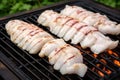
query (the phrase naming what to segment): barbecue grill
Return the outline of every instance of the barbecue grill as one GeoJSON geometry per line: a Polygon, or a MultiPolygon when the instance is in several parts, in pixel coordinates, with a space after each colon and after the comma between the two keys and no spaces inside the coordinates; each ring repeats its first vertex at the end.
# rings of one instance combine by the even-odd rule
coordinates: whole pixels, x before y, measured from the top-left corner
{"type": "MultiPolygon", "coordinates": [[[[52,65],[49,64],[47,57],[43,58],[41,58],[37,55],[32,55],[16,46],[15,44],[11,42],[10,38],[6,32],[5,27],[5,25],[9,20],[14,19],[20,19],[29,23],[32,23],[42,28],[49,33],[55,37],[57,37],[56,36],[49,32],[49,30],[41,25],[38,24],[37,21],[38,16],[45,10],[47,9],[51,9],[56,11],[59,12],[66,6],[64,5],[75,5],[80,6],[88,10],[95,12],[99,12],[99,13],[107,15],[110,19],[120,23],[120,11],[113,9],[107,7],[93,1],[89,0],[70,0],[68,1],[60,2],[60,3],[48,6],[35,10],[17,14],[0,19],[0,61],[19,79],[26,80],[87,80],[85,79],[92,80],[120,80],[120,42],[118,46],[118,47],[113,50],[109,50],[102,53],[98,55],[93,54],[89,49],[83,49],[78,45],[74,45],[72,46],[76,47],[82,51],[82,54],[84,58],[84,63],[88,66],[88,70],[85,76],[82,78],[78,76],[73,74],[69,75],[61,75],[59,71],[54,70],[52,65]]],[[[120,35],[116,36],[108,35],[110,37],[114,40],[120,40],[120,35]]]]}

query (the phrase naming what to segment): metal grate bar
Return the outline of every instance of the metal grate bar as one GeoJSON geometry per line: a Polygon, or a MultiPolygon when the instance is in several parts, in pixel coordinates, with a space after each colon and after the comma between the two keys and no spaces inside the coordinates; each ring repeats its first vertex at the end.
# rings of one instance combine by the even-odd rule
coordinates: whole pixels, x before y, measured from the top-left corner
{"type": "MultiPolygon", "coordinates": [[[[20,57],[25,61],[35,68],[37,70],[44,76],[49,79],[49,77],[44,74],[37,68],[26,59],[22,56],[19,54],[21,53],[19,53],[13,49],[13,48],[6,43],[3,41],[5,40],[0,40],[7,45],[9,46],[10,49],[11,47],[11,51],[12,50],[17,54],[20,56],[18,57],[20,57]]],[[[1,46],[5,52],[6,51],[8,54],[9,52],[9,55],[22,65],[24,67],[37,78],[40,79],[37,75],[32,72],[30,71],[32,70],[30,70],[25,66],[24,65],[21,61],[20,63],[20,60],[16,58],[13,54],[14,53],[12,53],[3,47],[1,46]]]]}
{"type": "Polygon", "coordinates": [[[9,53],[10,56],[16,61],[22,65],[20,66],[22,66],[30,72],[38,79],[41,79],[35,75],[35,74],[31,72],[31,70],[26,67],[21,61],[20,63],[20,59],[19,61],[14,55],[11,54],[13,53],[10,52],[2,46],[0,46],[5,52],[9,53]]]}

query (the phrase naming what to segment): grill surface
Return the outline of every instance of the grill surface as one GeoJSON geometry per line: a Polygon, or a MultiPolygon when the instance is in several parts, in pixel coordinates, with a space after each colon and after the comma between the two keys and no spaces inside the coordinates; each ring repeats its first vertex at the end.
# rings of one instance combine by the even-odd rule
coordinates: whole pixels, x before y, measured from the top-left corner
{"type": "MultiPolygon", "coordinates": [[[[47,79],[54,80],[87,80],[85,79],[94,80],[114,80],[112,79],[116,80],[120,79],[120,66],[115,64],[114,65],[114,60],[120,61],[120,42],[117,48],[112,51],[116,53],[112,55],[110,55],[107,51],[99,55],[95,58],[92,52],[91,53],[89,49],[84,50],[82,49],[77,45],[72,45],[80,49],[83,53],[84,59],[84,63],[88,66],[88,70],[84,78],[80,78],[79,76],[75,75],[62,75],[58,72],[60,71],[55,71],[51,65],[49,63],[47,58],[41,58],[37,56],[39,55],[31,55],[26,51],[23,50],[19,48],[14,44],[11,41],[7,33],[6,34],[5,26],[6,22],[7,22],[12,19],[20,19],[36,25],[39,26],[51,34],[56,37],[56,36],[49,32],[48,29],[45,28],[37,23],[37,21],[36,21],[40,13],[47,9],[52,9],[59,12],[60,10],[64,8],[66,4],[70,5],[74,5],[81,6],[87,9],[92,11],[101,13],[102,14],[106,14],[110,19],[120,23],[120,15],[119,17],[120,12],[106,7],[104,6],[89,0],[72,0],[68,2],[61,2],[61,3],[50,6],[49,6],[36,10],[30,12],[22,13],[13,16],[7,17],[5,18],[0,20],[0,60],[20,79],[25,80],[49,80],[47,79]],[[98,72],[98,71],[103,74],[100,76],[98,72]],[[108,70],[112,72],[111,73],[107,73],[108,70]],[[113,13],[114,11],[114,15],[113,13]],[[103,60],[104,58],[104,62],[103,60]],[[105,76],[102,76],[103,75],[105,76]]],[[[120,35],[116,36],[107,35],[109,36],[114,40],[120,40],[120,35]]]]}

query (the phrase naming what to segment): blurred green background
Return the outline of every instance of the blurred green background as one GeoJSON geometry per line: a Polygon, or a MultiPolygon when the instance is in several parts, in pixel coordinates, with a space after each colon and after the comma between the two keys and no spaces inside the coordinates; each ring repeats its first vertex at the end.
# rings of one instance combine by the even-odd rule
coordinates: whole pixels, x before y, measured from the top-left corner
{"type": "MultiPolygon", "coordinates": [[[[10,14],[14,14],[18,12],[29,10],[41,7],[47,5],[52,4],[63,0],[0,0],[0,17],[2,17],[10,14]]],[[[120,9],[120,0],[94,0],[96,1],[104,4],[110,6],[114,8],[120,9]]]]}

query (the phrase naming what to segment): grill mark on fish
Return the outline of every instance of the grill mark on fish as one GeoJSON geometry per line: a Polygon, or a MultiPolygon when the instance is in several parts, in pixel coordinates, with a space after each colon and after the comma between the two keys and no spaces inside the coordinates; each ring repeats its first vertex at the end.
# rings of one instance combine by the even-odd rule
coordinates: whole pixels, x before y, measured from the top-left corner
{"type": "Polygon", "coordinates": [[[32,31],[29,33],[29,36],[33,36],[39,32],[40,31],[42,31],[40,29],[36,29],[32,31]]]}
{"type": "MultiPolygon", "coordinates": [[[[35,45],[40,42],[44,40],[42,39],[40,39],[35,45]]],[[[42,37],[45,38],[50,38],[50,36],[44,36],[46,37],[42,37]]]]}
{"type": "Polygon", "coordinates": [[[64,64],[68,61],[75,57],[77,55],[74,55],[70,57],[64,62],[64,64]]]}
{"type": "Polygon", "coordinates": [[[34,31],[30,33],[29,37],[30,38],[26,40],[25,43],[29,41],[28,40],[32,38],[32,36],[34,36],[39,33],[39,30],[35,31],[34,31]]]}
{"type": "Polygon", "coordinates": [[[69,18],[69,19],[65,21],[62,25],[63,26],[71,20],[73,20],[73,18],[69,18]]]}
{"type": "Polygon", "coordinates": [[[78,31],[84,27],[87,27],[89,25],[82,25],[84,26],[80,26],[79,28],[76,28],[77,30],[78,31]]]}
{"type": "Polygon", "coordinates": [[[40,30],[37,28],[33,28],[33,30],[29,29],[32,30],[26,35],[30,35],[31,37],[32,34],[32,32],[33,34],[35,30],[40,30]]]}
{"type": "Polygon", "coordinates": [[[55,55],[57,54],[62,50],[70,46],[68,43],[67,45],[63,47],[58,50],[56,48],[55,52],[56,50],[55,55]]]}
{"type": "Polygon", "coordinates": [[[78,10],[77,9],[77,14],[79,14],[83,12],[84,11],[78,10]]]}
{"type": "Polygon", "coordinates": [[[79,22],[80,21],[74,21],[76,22],[72,23],[70,27],[71,27],[79,22]]]}
{"type": "Polygon", "coordinates": [[[24,31],[28,28],[26,28],[21,31],[24,31]]]}
{"type": "Polygon", "coordinates": [[[73,19],[73,18],[66,16],[58,16],[55,20],[54,22],[57,22],[59,18],[60,19],[62,20],[63,19],[68,19],[60,25],[62,25],[62,26],[66,24],[68,22],[73,19]]]}
{"type": "Polygon", "coordinates": [[[90,33],[98,31],[99,30],[90,30],[84,35],[88,35],[90,33]]]}
{"type": "Polygon", "coordinates": [[[70,26],[70,27],[76,22],[80,22],[76,20],[72,18],[72,19],[67,22],[66,25],[70,26]]]}
{"type": "MultiPolygon", "coordinates": [[[[42,39],[41,39],[32,46],[34,46],[44,40],[42,39]]],[[[30,50],[31,50],[31,49],[30,48],[30,50]]]]}

